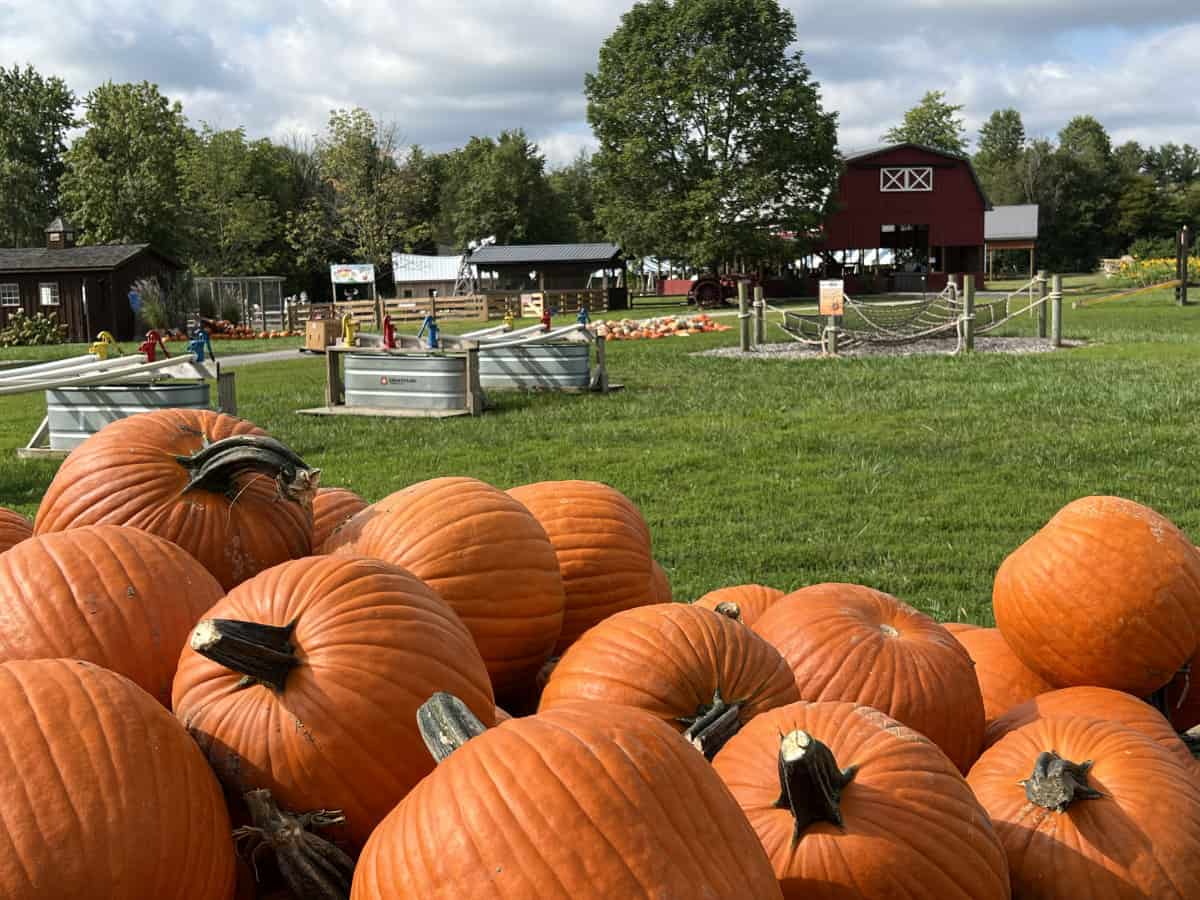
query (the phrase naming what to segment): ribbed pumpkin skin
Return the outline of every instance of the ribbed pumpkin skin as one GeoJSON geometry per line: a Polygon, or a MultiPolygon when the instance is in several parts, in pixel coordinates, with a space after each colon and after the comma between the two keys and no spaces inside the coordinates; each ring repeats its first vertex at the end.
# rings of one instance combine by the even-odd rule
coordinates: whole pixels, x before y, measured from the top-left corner
{"type": "Polygon", "coordinates": [[[781,895],[761,846],[732,797],[700,753],[661,722],[639,711],[596,704],[581,704],[506,722],[465,743],[424,780],[374,832],[358,862],[351,900],[530,898],[541,900],[605,900],[612,898],[706,898],[710,900],[770,900],[781,895]]]}
{"type": "Polygon", "coordinates": [[[434,592],[408,573],[377,560],[321,556],[281,564],[242,584],[216,605],[205,616],[281,626],[297,622],[291,641],[302,664],[290,672],[283,693],[261,684],[239,689],[241,676],[185,647],[180,662],[173,695],[175,712],[204,749],[222,782],[238,793],[268,787],[281,807],[300,812],[316,809],[343,809],[347,819],[345,835],[360,847],[372,829],[434,765],[416,727],[415,710],[436,691],[448,691],[461,698],[484,723],[494,722],[495,706],[485,668],[463,624],[434,592]]]}
{"type": "Polygon", "coordinates": [[[728,786],[762,842],[778,878],[785,900],[845,900],[852,897],[922,897],[1007,900],[1011,897],[1005,853],[984,812],[956,767],[934,743],[876,710],[851,703],[800,703],[765,711],[730,740],[712,762],[715,769],[728,786]],[[801,729],[830,748],[840,769],[858,766],[854,779],[841,793],[843,827],[816,821],[793,843],[795,820],[790,809],[777,806],[781,793],[778,759],[781,736],[801,729]]]}
{"type": "Polygon", "coordinates": [[[654,561],[652,567],[652,593],[657,603],[667,603],[674,602],[673,591],[667,573],[660,563],[654,561]]]}
{"type": "Polygon", "coordinates": [[[201,562],[227,590],[264,569],[288,559],[305,556],[311,552],[312,510],[280,498],[273,478],[251,473],[238,477],[236,502],[222,495],[201,489],[182,494],[190,476],[174,457],[191,455],[203,448],[205,437],[211,442],[239,434],[264,435],[264,431],[245,420],[205,410],[166,409],[117,420],[83,442],[64,461],[44,495],[35,523],[35,534],[46,534],[93,524],[112,524],[138,527],[178,544],[201,562]]]}
{"type": "Polygon", "coordinates": [[[344,488],[331,487],[318,489],[313,500],[313,529],[312,546],[315,552],[323,552],[322,548],[333,531],[369,505],[364,499],[352,491],[344,488]]]}
{"type": "Polygon", "coordinates": [[[621,610],[657,602],[648,587],[653,563],[649,530],[638,508],[622,493],[606,485],[588,481],[539,482],[511,489],[507,492],[525,506],[545,529],[557,556],[565,594],[565,609],[561,634],[553,652],[560,655],[591,626],[621,610]]]}
{"type": "Polygon", "coordinates": [[[33,535],[33,524],[25,517],[9,509],[0,507],[0,554],[33,535]]]}
{"type": "Polygon", "coordinates": [[[566,652],[552,672],[541,698],[540,711],[580,701],[595,701],[638,707],[672,724],[679,732],[687,728],[678,718],[696,715],[699,708],[711,705],[718,689],[726,703],[743,703],[739,718],[744,723],[765,710],[799,700],[789,667],[776,650],[744,626],[719,614],[685,604],[659,604],[620,612],[594,627],[566,652]]]}
{"type": "Polygon", "coordinates": [[[89,663],[75,660],[37,660],[0,663],[0,706],[4,711],[5,764],[0,769],[0,805],[4,812],[4,840],[0,849],[0,899],[16,900],[229,900],[235,888],[235,858],[229,820],[220,788],[193,741],[166,710],[127,679],[89,663]]]}
{"type": "Polygon", "coordinates": [[[1042,693],[1053,690],[1053,686],[1027,667],[1013,652],[997,628],[968,627],[956,630],[947,628],[967,651],[975,665],[975,670],[984,702],[985,717],[989,722],[1013,707],[1025,702],[1042,693]]]}
{"type": "Polygon", "coordinates": [[[809,701],[844,701],[874,707],[926,736],[939,746],[964,773],[978,755],[984,729],[983,700],[969,655],[950,633],[925,615],[888,594],[860,585],[829,583],[802,588],[775,603],[753,626],[753,630],[776,647],[792,668],[801,699],[809,701]]]}
{"type": "Polygon", "coordinates": [[[1012,733],[984,753],[967,776],[970,785],[990,816],[1008,855],[1014,896],[1036,900],[1121,900],[1200,897],[1200,787],[1190,769],[1148,737],[1116,723],[1086,718],[1038,719],[1012,733]],[[1079,799],[1062,814],[1028,802],[1021,781],[1030,777],[1039,753],[1052,750],[1073,763],[1094,762],[1086,782],[1105,796],[1097,799],[1079,799]]]}
{"type": "Polygon", "coordinates": [[[543,528],[524,506],[502,491],[473,478],[440,478],[419,483],[391,495],[360,512],[328,540],[326,552],[376,557],[399,565],[427,583],[453,608],[470,631],[488,668],[497,695],[505,696],[528,688],[542,663],[550,656],[561,632],[565,599],[557,556],[543,528]]]}
{"type": "Polygon", "coordinates": [[[225,594],[220,585],[202,565],[175,544],[134,528],[104,525],[33,537],[0,557],[0,663],[17,659],[82,658],[126,676],[168,708],[179,652],[201,615],[225,594]]]}
{"type": "Polygon", "coordinates": [[[696,606],[714,611],[719,604],[726,602],[734,603],[738,606],[743,624],[751,627],[761,616],[768,609],[777,601],[785,596],[785,591],[757,584],[745,584],[718,589],[705,594],[694,602],[696,606]]]}
{"type": "Polygon", "coordinates": [[[1002,563],[994,580],[993,603],[995,618],[1008,643],[1026,665],[1058,688],[1079,685],[1108,687],[1146,697],[1169,681],[1200,645],[1200,554],[1170,521],[1149,508],[1119,497],[1085,497],[1068,505],[1002,563]]]}
{"type": "Polygon", "coordinates": [[[1149,737],[1185,764],[1191,764],[1193,759],[1190,751],[1170,723],[1150,704],[1123,692],[1105,688],[1080,686],[1047,692],[1013,708],[988,724],[985,734],[984,747],[989,748],[1008,734],[1036,720],[1046,718],[1095,718],[1115,722],[1149,737]]]}

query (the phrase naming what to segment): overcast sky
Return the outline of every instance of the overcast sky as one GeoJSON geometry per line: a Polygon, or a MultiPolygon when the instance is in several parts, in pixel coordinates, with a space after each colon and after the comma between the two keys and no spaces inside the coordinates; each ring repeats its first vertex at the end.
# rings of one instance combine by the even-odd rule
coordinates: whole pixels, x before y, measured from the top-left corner
{"type": "MultiPolygon", "coordinates": [[[[361,106],[400,125],[405,140],[439,151],[505,128],[523,127],[555,163],[592,144],[582,90],[584,73],[595,68],[598,47],[618,24],[628,0],[111,0],[0,0],[0,65],[32,63],[42,74],[62,76],[80,96],[102,81],[151,81],[182,104],[192,125],[244,126],[252,137],[320,132],[331,108],[361,106]]],[[[1090,113],[1100,119],[1117,141],[1200,143],[1200,2],[1193,0],[862,0],[838,3],[786,0],[797,21],[798,44],[821,87],[825,107],[839,112],[843,148],[873,144],[928,89],[943,89],[963,110],[971,139],[992,110],[1010,105],[1021,111],[1029,134],[1052,136],[1073,114],[1090,113]]]]}

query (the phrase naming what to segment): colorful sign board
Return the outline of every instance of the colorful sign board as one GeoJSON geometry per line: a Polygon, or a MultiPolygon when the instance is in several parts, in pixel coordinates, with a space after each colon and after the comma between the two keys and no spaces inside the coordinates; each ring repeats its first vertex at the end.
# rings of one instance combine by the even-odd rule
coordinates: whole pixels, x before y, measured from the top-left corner
{"type": "Polygon", "coordinates": [[[375,280],[375,268],[373,264],[339,264],[331,266],[331,279],[334,284],[373,284],[375,280]]]}
{"type": "Polygon", "coordinates": [[[831,316],[840,317],[844,315],[844,280],[821,280],[819,284],[819,314],[823,316],[831,316]]]}

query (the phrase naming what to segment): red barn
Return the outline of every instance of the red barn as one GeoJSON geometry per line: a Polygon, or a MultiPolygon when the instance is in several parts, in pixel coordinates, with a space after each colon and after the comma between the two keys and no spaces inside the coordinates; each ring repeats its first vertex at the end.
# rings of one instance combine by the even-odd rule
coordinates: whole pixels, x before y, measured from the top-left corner
{"type": "Polygon", "coordinates": [[[824,221],[818,251],[825,260],[825,275],[846,277],[848,292],[942,290],[950,275],[973,274],[981,286],[984,278],[985,211],[992,209],[969,159],[910,142],[847,154],[846,169],[839,182],[835,211],[824,221]],[[881,264],[878,250],[890,250],[891,263],[881,264]]]}

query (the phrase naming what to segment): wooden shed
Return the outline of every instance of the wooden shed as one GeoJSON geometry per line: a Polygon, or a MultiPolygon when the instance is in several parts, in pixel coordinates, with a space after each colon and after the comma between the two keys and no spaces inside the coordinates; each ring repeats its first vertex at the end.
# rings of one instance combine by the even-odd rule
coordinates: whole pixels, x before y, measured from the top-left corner
{"type": "Polygon", "coordinates": [[[908,142],[849,153],[845,157],[846,168],[838,184],[835,211],[824,221],[818,249],[830,267],[836,265],[848,271],[825,273],[845,276],[850,292],[872,280],[881,290],[902,291],[943,289],[950,275],[973,274],[981,284],[984,276],[985,212],[992,208],[968,158],[908,142]]]}
{"type": "Polygon", "coordinates": [[[985,214],[985,239],[987,255],[987,276],[995,277],[995,253],[1009,251],[1028,251],[1028,263],[1029,277],[1033,279],[1035,271],[1035,254],[1038,240],[1039,208],[1036,204],[996,206],[985,214]]]}
{"type": "Polygon", "coordinates": [[[490,285],[485,292],[515,295],[531,292],[542,294],[554,308],[564,312],[573,311],[582,303],[593,309],[624,309],[628,307],[625,263],[620,246],[613,243],[581,243],[576,244],[504,245],[484,245],[471,252],[468,262],[476,268],[479,280],[490,275],[490,285]]]}
{"type": "Polygon", "coordinates": [[[55,315],[68,326],[68,340],[76,342],[92,340],[100,330],[110,331],[119,341],[140,337],[128,296],[134,281],[145,278],[169,278],[185,268],[182,264],[146,243],[75,246],[75,229],[60,217],[46,228],[47,244],[42,248],[0,249],[0,329],[18,309],[31,316],[39,313],[55,315]]]}

